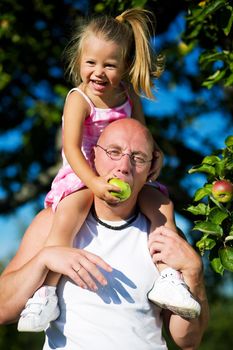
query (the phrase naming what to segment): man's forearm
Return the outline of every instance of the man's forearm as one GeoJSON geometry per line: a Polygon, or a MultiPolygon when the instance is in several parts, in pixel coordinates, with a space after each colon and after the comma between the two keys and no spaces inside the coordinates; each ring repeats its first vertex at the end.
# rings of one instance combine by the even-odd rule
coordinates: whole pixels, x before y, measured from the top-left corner
{"type": "Polygon", "coordinates": [[[19,315],[28,299],[31,297],[34,292],[43,282],[48,272],[48,270],[43,263],[42,265],[41,254],[39,253],[23,266],[17,270],[4,273],[0,278],[0,324],[14,323],[18,319],[19,315]]]}
{"type": "Polygon", "coordinates": [[[202,275],[197,284],[197,281],[191,284],[190,288],[195,297],[199,302],[201,306],[201,312],[200,316],[196,319],[186,320],[176,315],[172,315],[170,319],[169,330],[175,342],[181,349],[186,350],[193,350],[198,349],[200,343],[204,332],[208,324],[209,314],[209,310],[208,303],[202,275]]]}

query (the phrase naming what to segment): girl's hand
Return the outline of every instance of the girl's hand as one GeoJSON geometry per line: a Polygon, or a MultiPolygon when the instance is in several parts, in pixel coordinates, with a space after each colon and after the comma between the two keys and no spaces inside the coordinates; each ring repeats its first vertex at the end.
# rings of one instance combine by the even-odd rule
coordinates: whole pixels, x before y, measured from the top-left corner
{"type": "Polygon", "coordinates": [[[88,288],[95,291],[98,289],[95,280],[96,280],[102,285],[106,285],[107,281],[104,276],[99,270],[98,266],[107,271],[107,272],[111,272],[112,270],[111,266],[98,256],[85,250],[73,248],[57,246],[51,246],[43,249],[42,254],[42,260],[46,267],[50,270],[69,277],[73,281],[82,288],[88,288]]]}
{"type": "Polygon", "coordinates": [[[119,192],[120,192],[120,188],[113,185],[112,185],[107,182],[103,178],[99,176],[100,177],[95,177],[95,178],[91,187],[89,185],[89,187],[96,196],[101,199],[107,202],[108,203],[115,204],[120,202],[120,199],[117,198],[110,194],[110,191],[119,192]]]}

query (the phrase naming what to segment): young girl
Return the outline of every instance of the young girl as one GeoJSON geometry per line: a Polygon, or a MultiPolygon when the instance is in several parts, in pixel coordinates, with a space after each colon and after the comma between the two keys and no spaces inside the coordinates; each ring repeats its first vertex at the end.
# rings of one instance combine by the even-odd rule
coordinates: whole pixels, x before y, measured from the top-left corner
{"type": "MultiPolygon", "coordinates": [[[[155,60],[149,41],[151,23],[150,18],[151,13],[141,9],[132,9],[124,12],[119,16],[115,18],[104,16],[93,19],[79,27],[67,48],[68,70],[75,86],[68,94],[65,102],[63,118],[63,148],[62,152],[63,164],[52,184],[51,190],[45,198],[45,207],[51,206],[54,212],[53,224],[46,245],[72,246],[73,239],[85,220],[92,204],[93,194],[110,203],[117,203],[119,200],[111,195],[109,191],[120,191],[117,187],[111,185],[96,174],[93,168],[92,157],[92,148],[96,145],[98,137],[107,124],[118,119],[131,117],[145,123],[139,96],[143,95],[152,99],[153,77],[158,77],[162,70],[161,62],[155,60]]],[[[187,317],[196,317],[200,311],[200,306],[191,296],[178,272],[166,266],[157,265],[162,272],[160,279],[156,281],[155,286],[149,293],[149,299],[160,306],[169,308],[180,315],[187,317]],[[179,297],[174,301],[174,294],[179,297]],[[170,295],[166,293],[170,290],[170,295]]],[[[59,317],[59,309],[57,303],[56,288],[60,275],[50,271],[43,285],[27,303],[21,314],[18,325],[18,331],[42,331],[48,326],[49,322],[59,317]]],[[[151,230],[159,225],[152,204],[157,191],[146,185],[145,194],[141,198],[140,203],[141,209],[151,222],[151,230]],[[150,199],[148,203],[148,190],[150,199]]],[[[156,165],[154,171],[154,179],[157,178],[162,162],[161,152],[158,152],[156,165]]],[[[167,219],[167,225],[176,225],[167,219]]]]}

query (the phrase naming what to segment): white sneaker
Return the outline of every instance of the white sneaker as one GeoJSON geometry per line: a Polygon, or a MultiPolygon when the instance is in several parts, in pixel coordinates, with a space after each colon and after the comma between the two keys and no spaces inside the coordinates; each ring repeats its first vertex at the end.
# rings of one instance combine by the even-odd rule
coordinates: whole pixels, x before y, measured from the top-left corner
{"type": "Polygon", "coordinates": [[[148,299],[154,303],[162,308],[169,309],[174,313],[182,317],[189,319],[195,318],[200,315],[201,308],[199,303],[195,300],[184,281],[180,277],[180,273],[170,268],[167,268],[162,271],[160,276],[155,282],[153,288],[149,291],[148,295],[148,299]]]}
{"type": "Polygon", "coordinates": [[[57,319],[60,313],[58,305],[58,300],[57,296],[55,292],[56,288],[48,286],[44,286],[37,290],[31,299],[29,299],[26,304],[24,309],[21,313],[20,318],[18,322],[18,331],[23,332],[40,332],[46,329],[51,321],[57,319]]]}

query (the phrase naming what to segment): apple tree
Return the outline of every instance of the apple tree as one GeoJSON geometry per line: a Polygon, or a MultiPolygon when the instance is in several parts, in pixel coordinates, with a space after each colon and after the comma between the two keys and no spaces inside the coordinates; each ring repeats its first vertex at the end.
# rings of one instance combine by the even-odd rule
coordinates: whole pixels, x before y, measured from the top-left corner
{"type": "Polygon", "coordinates": [[[201,254],[204,255],[205,251],[209,252],[208,256],[211,266],[215,272],[223,274],[225,268],[233,273],[233,135],[226,137],[225,144],[225,148],[216,151],[211,155],[205,157],[200,164],[192,167],[189,171],[190,174],[195,173],[204,173],[207,177],[206,183],[200,188],[196,192],[194,196],[194,205],[191,205],[186,209],[198,218],[195,222],[193,229],[202,233],[201,237],[196,244],[201,254]]]}

